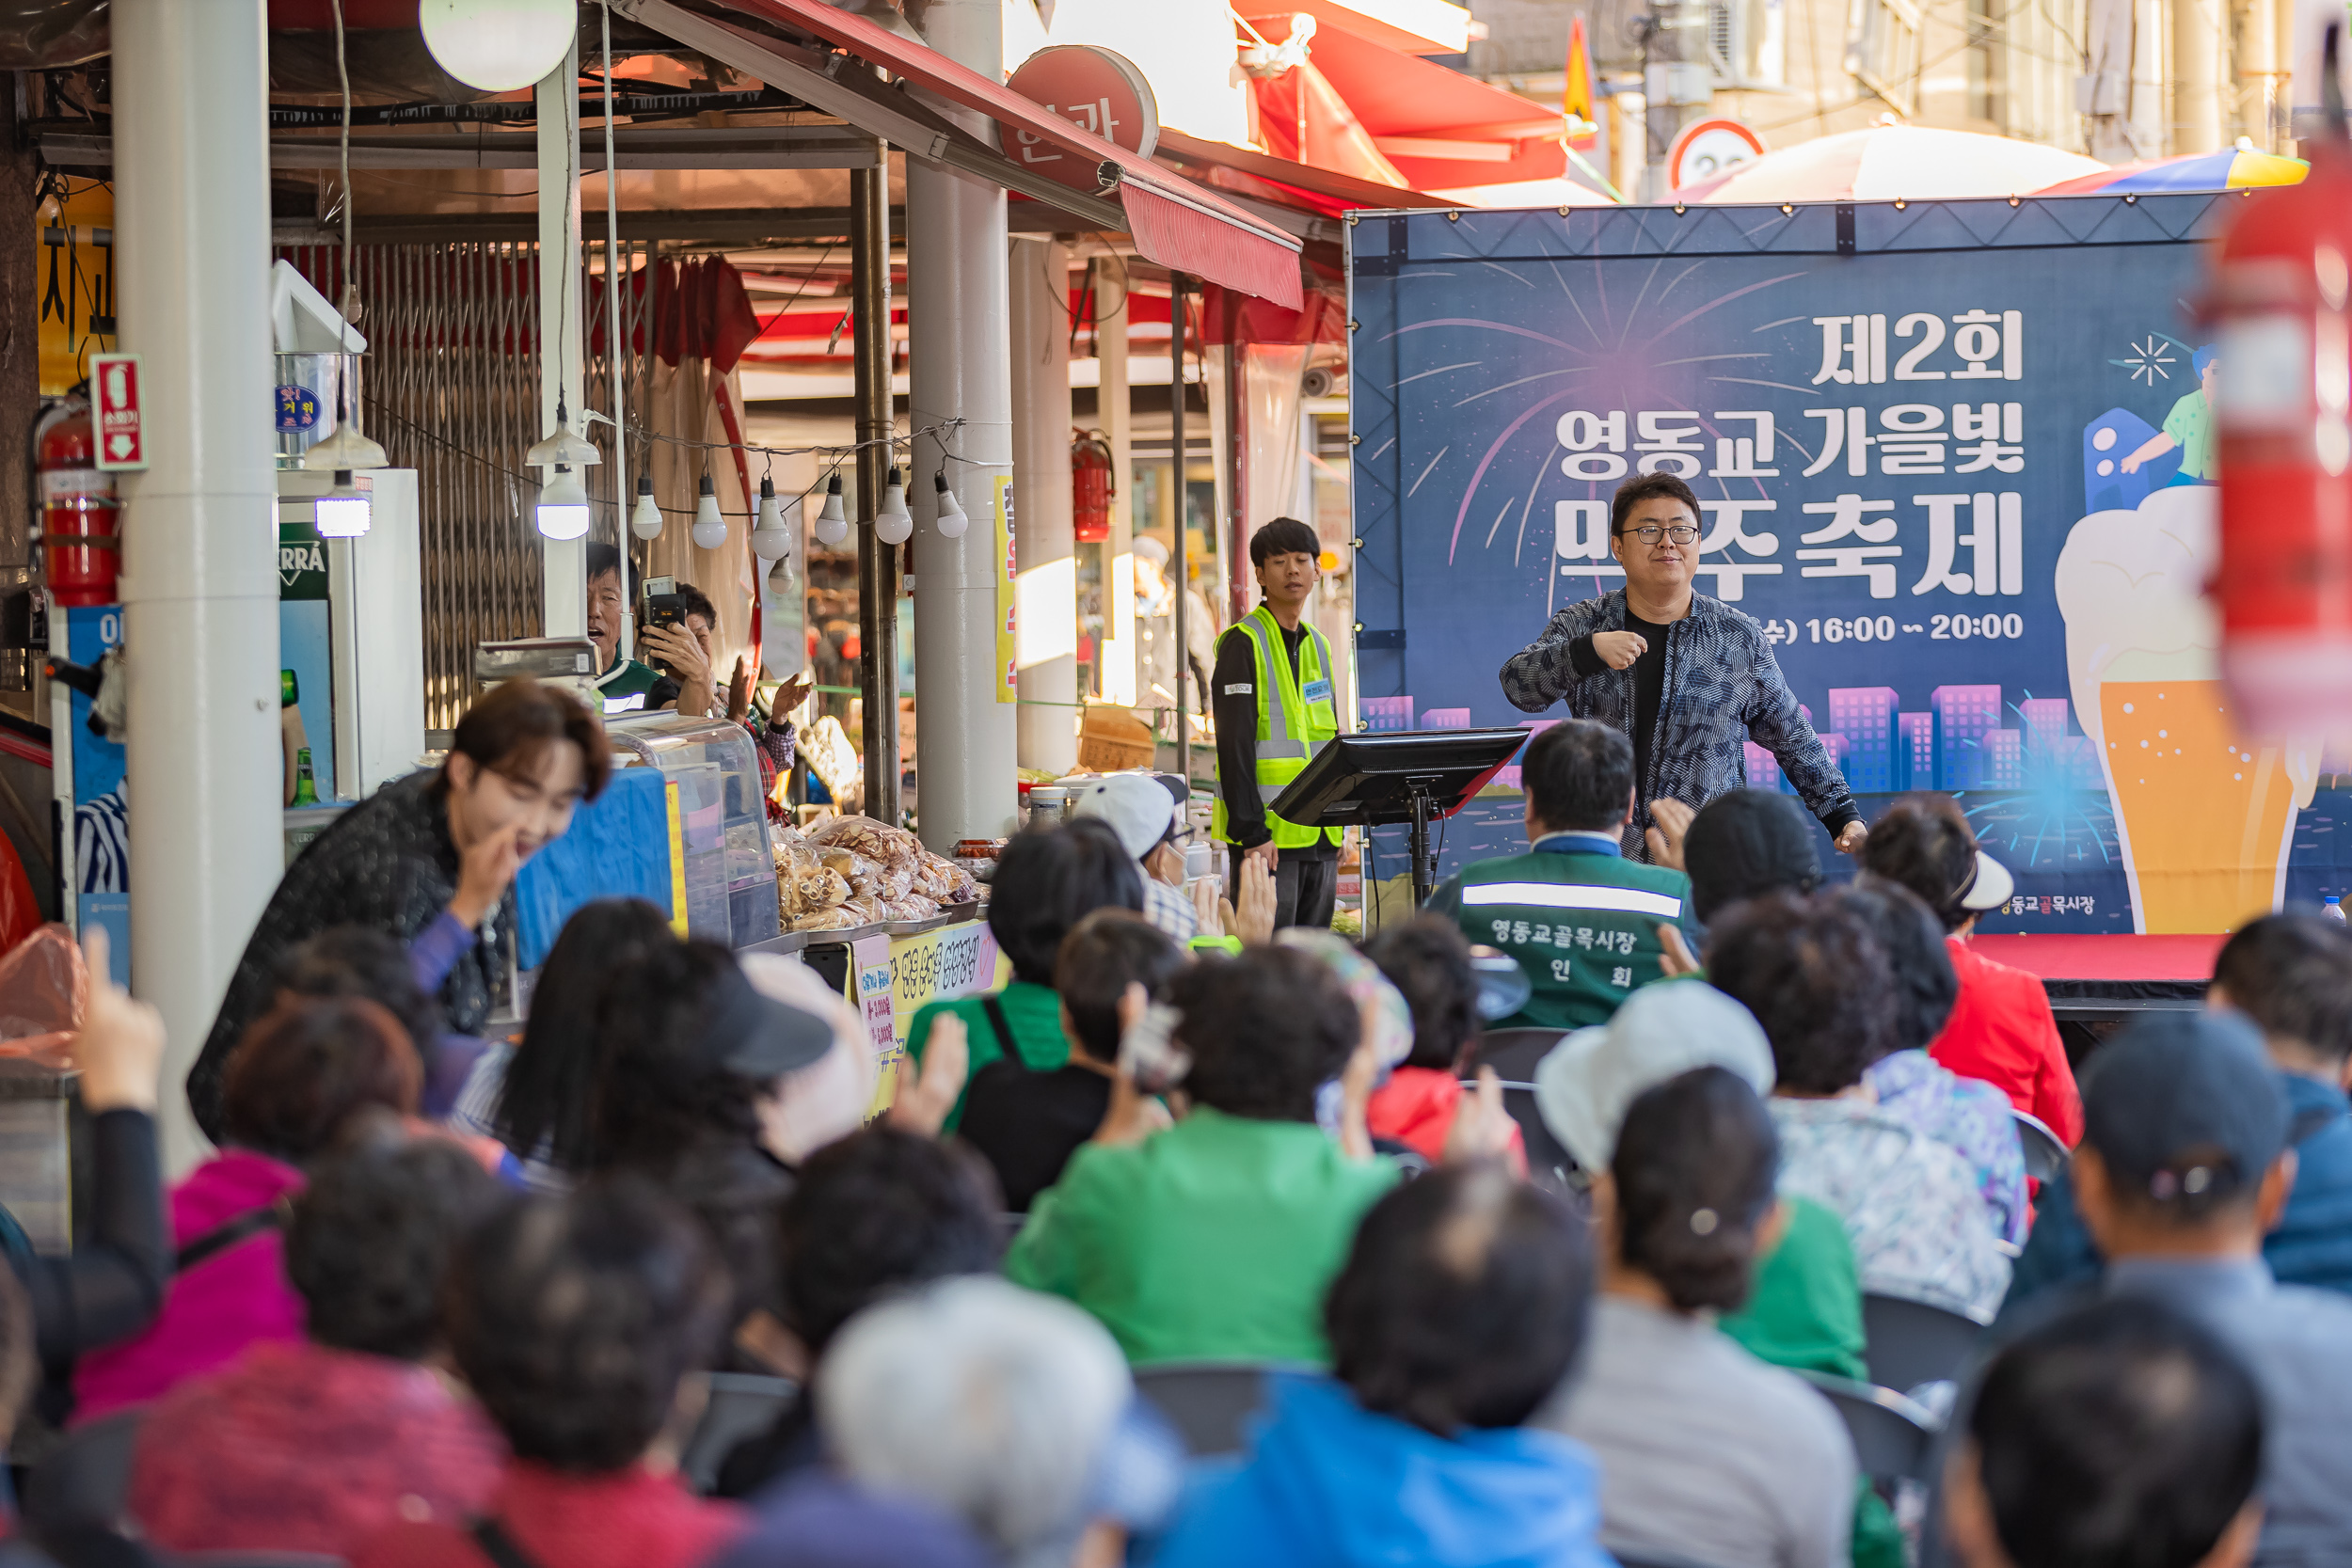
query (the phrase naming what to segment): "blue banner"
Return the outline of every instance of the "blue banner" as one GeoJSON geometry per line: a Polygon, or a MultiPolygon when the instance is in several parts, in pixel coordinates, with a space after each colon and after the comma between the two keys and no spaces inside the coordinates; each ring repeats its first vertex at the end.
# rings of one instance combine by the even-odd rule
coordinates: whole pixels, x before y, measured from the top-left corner
{"type": "MultiPolygon", "coordinates": [[[[2190,321],[2201,254],[2232,197],[2169,196],[1998,201],[1375,215],[1349,228],[1359,677],[1372,727],[1531,723],[1503,699],[1496,673],[1560,608],[1624,585],[1609,548],[1608,499],[1628,475],[1670,470],[1689,480],[1704,509],[1696,587],[1761,622],[1793,689],[1870,816],[1907,789],[1954,792],[2017,879],[2018,895],[1985,928],[2033,931],[2219,931],[2284,897],[2345,891],[2333,848],[2345,806],[2320,736],[2283,745],[2249,744],[2233,729],[2214,661],[2218,629],[2200,594],[2214,556],[2213,399],[2229,373],[2190,321]]],[[[1519,803],[1511,774],[1450,826],[1447,865],[1517,847],[1519,803]]],[[[1786,789],[1774,757],[1749,745],[1750,783],[1786,789]]]]}

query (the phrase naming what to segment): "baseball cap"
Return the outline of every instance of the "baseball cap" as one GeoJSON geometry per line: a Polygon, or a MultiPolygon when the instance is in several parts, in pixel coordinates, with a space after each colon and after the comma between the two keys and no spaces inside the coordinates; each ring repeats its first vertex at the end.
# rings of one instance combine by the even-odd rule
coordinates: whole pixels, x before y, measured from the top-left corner
{"type": "Polygon", "coordinates": [[[1137,861],[1152,850],[1167,835],[1175,820],[1171,792],[1156,776],[1146,773],[1114,773],[1072,787],[1073,791],[1068,814],[1072,818],[1097,817],[1110,824],[1127,852],[1137,861]]]}
{"type": "Polygon", "coordinates": [[[728,964],[714,982],[711,1006],[695,1053],[706,1067],[724,1069],[755,1081],[765,1081],[805,1068],[824,1056],[834,1046],[834,1029],[828,1020],[764,995],[736,964],[728,964]]]}
{"type": "Polygon", "coordinates": [[[2015,890],[2013,877],[2005,866],[1979,847],[1969,877],[1957,895],[1959,907],[1973,911],[1984,911],[1998,909],[2009,901],[2015,890]]]}
{"type": "Polygon", "coordinates": [[[1518,1011],[1532,996],[1533,982],[1515,958],[1490,946],[1471,945],[1470,962],[1476,984],[1474,1006],[1481,1023],[1490,1023],[1518,1011]]]}
{"type": "Polygon", "coordinates": [[[1536,1103],[1546,1124],[1583,1171],[1607,1169],[1628,1107],[1645,1090],[1701,1067],[1722,1067],[1741,1078],[1759,1095],[1770,1094],[1777,1076],[1773,1057],[1762,1029],[1744,1006],[1703,981],[1682,979],[1647,986],[1635,992],[1605,1024],[1575,1030],[1541,1060],[1534,1074],[1536,1103]]]}
{"type": "Polygon", "coordinates": [[[2243,1018],[2201,1011],[2142,1015],[2095,1053],[2082,1080],[2086,1144],[2097,1151],[2118,1187],[2146,1194],[2159,1202],[2212,1202],[2255,1185],[2286,1145],[2291,1112],[2258,1031],[2243,1018]]]}
{"type": "Polygon", "coordinates": [[[1813,821],[1792,797],[1745,787],[1715,798],[1697,812],[1684,838],[1684,862],[1692,882],[1692,911],[1702,923],[1730,903],[1783,888],[1804,894],[1820,883],[1822,875],[1813,821]]]}

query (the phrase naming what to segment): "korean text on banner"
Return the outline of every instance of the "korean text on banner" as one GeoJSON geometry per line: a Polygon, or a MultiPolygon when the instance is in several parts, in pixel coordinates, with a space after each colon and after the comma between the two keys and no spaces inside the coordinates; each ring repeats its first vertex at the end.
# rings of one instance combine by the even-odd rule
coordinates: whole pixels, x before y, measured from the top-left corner
{"type": "Polygon", "coordinates": [[[1013,480],[1009,475],[995,476],[992,507],[996,569],[996,619],[995,659],[1000,677],[996,685],[995,701],[999,704],[1018,703],[1019,659],[1013,480]]]}

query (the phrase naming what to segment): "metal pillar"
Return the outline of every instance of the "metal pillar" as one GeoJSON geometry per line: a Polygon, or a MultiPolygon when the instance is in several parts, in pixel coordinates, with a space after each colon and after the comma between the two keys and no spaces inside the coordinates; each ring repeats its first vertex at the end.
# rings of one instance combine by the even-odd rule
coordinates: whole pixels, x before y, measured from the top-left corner
{"type": "Polygon", "coordinates": [[[859,681],[865,716],[862,743],[866,816],[894,826],[899,822],[901,780],[898,693],[897,606],[898,592],[898,548],[881,541],[874,527],[894,457],[888,440],[896,428],[891,379],[891,257],[888,226],[887,150],[875,167],[850,169],[853,349],[856,414],[860,638],[859,681]]]}
{"type": "MultiPolygon", "coordinates": [[[[562,63],[535,87],[539,265],[539,329],[542,435],[553,428],[560,400],[576,434],[584,431],[584,340],[580,238],[578,81],[579,59],[576,40],[562,63]]],[[[580,637],[586,633],[585,537],[569,541],[543,540],[543,634],[549,637],[580,637]]]]}
{"type": "MultiPolygon", "coordinates": [[[[954,430],[915,442],[917,483],[909,488],[918,523],[914,544],[921,837],[941,852],[961,838],[1004,836],[1015,825],[1016,708],[997,700],[1005,677],[996,657],[1000,562],[993,521],[997,482],[1011,468],[1006,197],[993,185],[910,158],[906,167],[912,427],[918,430],[960,420],[954,430]],[[971,521],[968,532],[953,540],[936,532],[934,475],[943,469],[971,521]]],[[[999,0],[932,0],[923,13],[923,32],[930,46],[992,81],[1004,78],[1003,18],[999,0]]],[[[993,136],[993,121],[917,90],[916,96],[978,135],[993,136]]]]}
{"type": "MultiPolygon", "coordinates": [[[[1110,451],[1114,481],[1108,535],[1104,549],[1104,637],[1099,658],[1104,701],[1128,706],[1136,703],[1139,688],[1134,593],[1132,434],[1128,358],[1129,298],[1123,267],[1121,292],[1115,312],[1104,312],[1097,306],[1098,422],[1110,451]]],[[[1098,277],[1110,269],[1098,266],[1098,277]]]]}
{"type": "Polygon", "coordinates": [[[167,1173],[185,1171],[204,1148],[179,1086],[210,1029],[230,974],[283,866],[278,729],[278,668],[268,283],[270,215],[263,4],[258,0],[119,0],[114,14],[114,89],[121,343],[141,356],[148,470],[122,478],[129,741],[130,855],[137,869],[131,907],[131,969],[139,993],[161,1010],[167,1037],[161,1128],[167,1173]]]}
{"type": "Polygon", "coordinates": [[[1010,250],[1013,447],[1019,494],[1017,556],[1019,574],[1019,759],[1024,768],[1064,773],[1076,766],[1076,590],[1070,445],[1068,247],[1058,242],[1016,239],[1010,250]]]}
{"type": "Polygon", "coordinates": [[[1189,784],[1192,778],[1187,696],[1189,671],[1188,618],[1189,614],[1186,454],[1185,274],[1170,273],[1171,360],[1170,365],[1171,466],[1174,483],[1170,552],[1173,593],[1173,634],[1175,644],[1176,728],[1180,775],[1189,784]]]}
{"type": "Polygon", "coordinates": [[[2172,153],[2178,154],[2214,151],[2222,147],[2222,0],[2171,0],[2173,33],[2172,77],[2172,153]]]}

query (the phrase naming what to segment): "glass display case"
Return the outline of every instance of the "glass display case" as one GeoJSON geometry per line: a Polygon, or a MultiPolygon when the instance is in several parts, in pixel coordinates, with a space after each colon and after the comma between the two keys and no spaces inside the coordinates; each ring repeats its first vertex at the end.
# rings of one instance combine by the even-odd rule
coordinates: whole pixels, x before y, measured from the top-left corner
{"type": "Polygon", "coordinates": [[[757,758],[750,733],[738,723],[660,711],[607,720],[607,728],[615,748],[660,770],[677,785],[679,820],[684,845],[687,919],[690,933],[740,948],[776,937],[779,931],[777,893],[757,758]]]}

